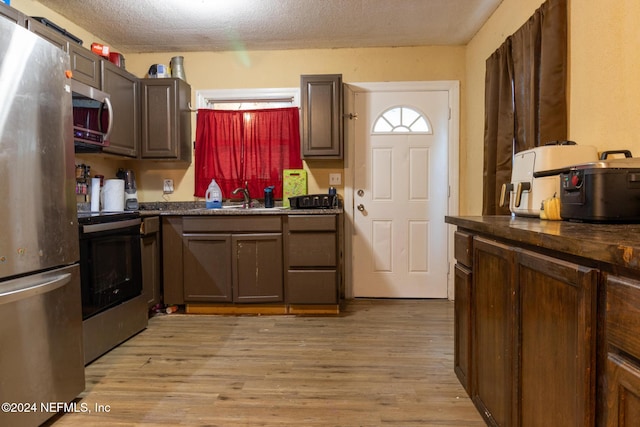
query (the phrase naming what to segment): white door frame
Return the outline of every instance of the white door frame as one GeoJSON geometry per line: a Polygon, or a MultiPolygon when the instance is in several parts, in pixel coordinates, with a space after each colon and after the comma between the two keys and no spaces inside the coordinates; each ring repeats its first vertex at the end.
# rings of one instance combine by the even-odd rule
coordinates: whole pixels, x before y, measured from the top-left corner
{"type": "MultiPolygon", "coordinates": [[[[459,147],[460,85],[459,81],[420,81],[416,82],[377,82],[349,83],[345,85],[345,99],[344,103],[345,121],[345,140],[346,144],[344,158],[345,171],[344,198],[344,211],[345,217],[344,230],[345,234],[344,243],[345,251],[344,258],[345,298],[353,298],[353,261],[352,244],[354,229],[354,191],[355,169],[354,165],[355,127],[353,120],[357,120],[355,109],[355,94],[363,92],[408,91],[428,91],[433,90],[448,91],[449,97],[450,113],[447,154],[448,160],[448,176],[449,194],[447,210],[447,215],[458,215],[459,207],[459,147]]],[[[449,300],[454,300],[454,235],[455,227],[447,224],[447,250],[448,268],[447,291],[449,300]]]]}

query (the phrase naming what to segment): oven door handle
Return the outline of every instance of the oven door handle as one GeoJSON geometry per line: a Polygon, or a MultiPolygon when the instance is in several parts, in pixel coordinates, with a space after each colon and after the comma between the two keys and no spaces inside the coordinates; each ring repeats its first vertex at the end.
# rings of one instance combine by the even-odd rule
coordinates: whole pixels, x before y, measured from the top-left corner
{"type": "Polygon", "coordinates": [[[122,229],[141,224],[141,219],[139,218],[134,219],[104,223],[84,225],[82,227],[82,233],[86,234],[122,229]]]}
{"type": "Polygon", "coordinates": [[[71,278],[71,273],[64,273],[51,279],[47,278],[44,282],[38,283],[31,286],[10,290],[0,293],[0,305],[6,304],[12,302],[25,299],[34,296],[50,292],[63,286],[70,282],[71,278]]]}

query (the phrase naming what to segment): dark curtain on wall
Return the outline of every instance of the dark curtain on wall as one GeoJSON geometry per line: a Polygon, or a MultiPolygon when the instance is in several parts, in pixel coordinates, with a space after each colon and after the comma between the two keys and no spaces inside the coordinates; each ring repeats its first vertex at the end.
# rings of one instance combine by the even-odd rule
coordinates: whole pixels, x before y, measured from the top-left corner
{"type": "Polygon", "coordinates": [[[262,198],[264,187],[274,186],[274,198],[282,198],[282,169],[295,169],[302,168],[300,149],[299,108],[277,108],[275,109],[232,111],[203,109],[198,111],[196,126],[195,170],[195,196],[203,197],[212,178],[216,180],[222,191],[224,199],[232,197],[232,191],[247,182],[250,194],[254,198],[262,198]]]}
{"type": "Polygon", "coordinates": [[[510,38],[486,61],[485,92],[485,118],[483,214],[487,215],[500,214],[508,214],[510,209],[498,207],[498,200],[500,189],[503,183],[510,181],[513,150],[514,132],[514,108],[512,79],[511,40],[510,38]]]}
{"type": "Polygon", "coordinates": [[[521,28],[506,40],[504,44],[489,57],[486,64],[485,89],[484,181],[483,186],[483,215],[509,214],[508,206],[500,207],[498,202],[502,185],[510,181],[513,154],[553,141],[567,139],[567,109],[566,90],[567,68],[567,9],[566,0],[547,0],[521,28]]]}

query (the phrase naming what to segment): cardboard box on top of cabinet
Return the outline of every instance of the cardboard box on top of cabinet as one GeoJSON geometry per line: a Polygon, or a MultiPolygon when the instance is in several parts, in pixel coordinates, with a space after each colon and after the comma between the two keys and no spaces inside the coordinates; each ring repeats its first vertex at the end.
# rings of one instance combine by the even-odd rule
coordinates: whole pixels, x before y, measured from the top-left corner
{"type": "Polygon", "coordinates": [[[283,169],[283,207],[290,207],[289,197],[307,194],[307,172],[303,169],[283,169]]]}

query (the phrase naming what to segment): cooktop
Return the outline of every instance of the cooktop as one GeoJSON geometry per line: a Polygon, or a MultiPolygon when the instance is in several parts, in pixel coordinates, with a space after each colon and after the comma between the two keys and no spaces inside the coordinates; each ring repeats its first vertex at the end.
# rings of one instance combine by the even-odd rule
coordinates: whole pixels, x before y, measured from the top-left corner
{"type": "Polygon", "coordinates": [[[79,224],[91,224],[113,222],[136,218],[140,217],[139,211],[102,211],[98,212],[82,211],[77,214],[79,224]]]}

